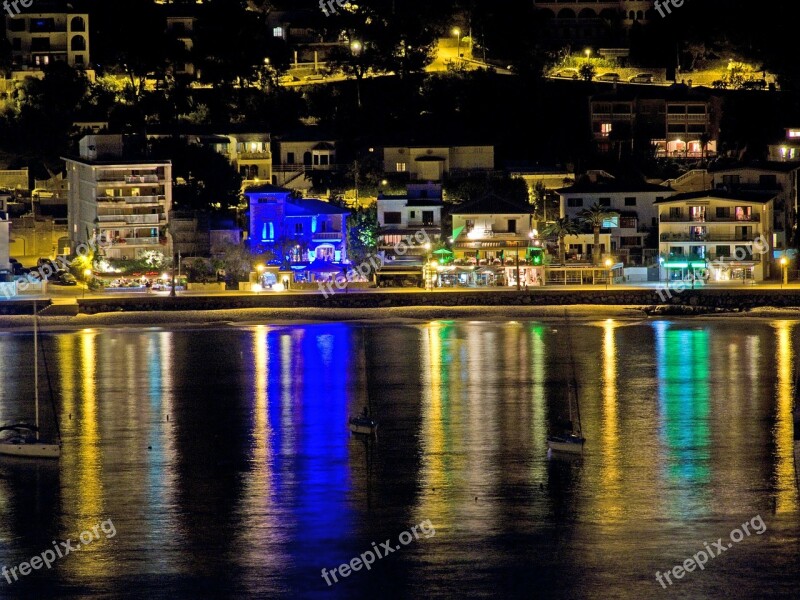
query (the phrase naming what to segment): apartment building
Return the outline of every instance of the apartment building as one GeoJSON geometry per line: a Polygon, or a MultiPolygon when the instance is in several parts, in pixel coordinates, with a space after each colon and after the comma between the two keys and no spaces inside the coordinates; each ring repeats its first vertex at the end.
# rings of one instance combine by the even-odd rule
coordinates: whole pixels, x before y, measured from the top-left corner
{"type": "Polygon", "coordinates": [[[441,184],[409,184],[405,194],[379,194],[377,201],[377,215],[379,227],[378,249],[383,253],[386,262],[390,264],[397,261],[422,265],[426,257],[426,250],[417,243],[411,244],[402,256],[397,255],[395,248],[409,236],[413,237],[421,231],[433,244],[440,239],[442,231],[441,221],[443,205],[441,184]]]}
{"type": "Polygon", "coordinates": [[[798,172],[800,172],[800,162],[761,162],[756,164],[746,165],[714,166],[710,168],[712,189],[733,192],[757,192],[775,195],[773,210],[774,220],[773,224],[774,237],[773,244],[776,249],[787,248],[798,214],[798,172]]]}
{"type": "Polygon", "coordinates": [[[653,152],[658,157],[667,157],[679,160],[699,159],[716,156],[720,128],[721,110],[720,98],[701,88],[694,88],[688,85],[677,84],[665,89],[646,86],[625,86],[613,91],[592,96],[590,103],[592,135],[600,152],[618,151],[620,145],[627,146],[637,145],[653,152]]]}
{"type": "Polygon", "coordinates": [[[662,276],[667,281],[683,279],[692,273],[696,276],[707,269],[710,281],[717,282],[744,280],[760,281],[769,276],[770,272],[773,208],[776,194],[750,192],[730,192],[722,190],[679,194],[656,202],[659,215],[659,248],[662,276]],[[765,253],[762,245],[765,241],[770,246],[765,253]]]}
{"type": "Polygon", "coordinates": [[[408,145],[405,146],[384,146],[383,151],[384,171],[388,174],[407,174],[411,181],[441,181],[445,176],[479,172],[493,171],[495,167],[494,145],[442,145],[438,146],[408,145]]]}
{"type": "Polygon", "coordinates": [[[32,6],[16,16],[5,15],[6,37],[11,47],[12,71],[37,71],[54,62],[66,62],[69,66],[80,69],[88,69],[90,65],[89,13],[76,13],[68,11],[40,12],[37,1],[32,6]]]}
{"type": "Polygon", "coordinates": [[[68,225],[71,250],[75,251],[79,245],[98,238],[102,243],[101,251],[108,259],[136,259],[149,250],[159,250],[169,257],[172,253],[171,238],[168,234],[168,216],[172,203],[172,167],[170,161],[156,161],[128,156],[122,135],[93,135],[82,138],[79,144],[79,155],[65,157],[68,186],[68,225]]]}
{"type": "Polygon", "coordinates": [[[785,137],[768,146],[769,156],[769,160],[775,162],[783,162],[800,161],[800,128],[785,128],[785,137]]]}
{"type": "Polygon", "coordinates": [[[189,61],[194,45],[195,30],[197,25],[197,17],[187,13],[182,10],[186,7],[174,7],[170,5],[166,8],[174,12],[167,13],[166,20],[166,28],[167,32],[171,37],[182,45],[185,53],[186,61],[179,64],[173,65],[174,74],[195,76],[195,65],[189,61]]]}
{"type": "Polygon", "coordinates": [[[625,42],[632,26],[645,23],[657,17],[652,0],[534,0],[534,6],[546,21],[548,25],[544,32],[549,42],[595,44],[605,42],[625,42]]]}
{"type": "Polygon", "coordinates": [[[629,183],[601,177],[595,178],[583,178],[571,186],[557,190],[561,201],[561,217],[578,220],[582,211],[596,204],[618,214],[618,216],[609,219],[603,229],[610,234],[611,251],[627,264],[642,264],[647,262],[648,237],[655,234],[658,229],[658,202],[675,194],[674,190],[669,187],[641,182],[629,183]]]}

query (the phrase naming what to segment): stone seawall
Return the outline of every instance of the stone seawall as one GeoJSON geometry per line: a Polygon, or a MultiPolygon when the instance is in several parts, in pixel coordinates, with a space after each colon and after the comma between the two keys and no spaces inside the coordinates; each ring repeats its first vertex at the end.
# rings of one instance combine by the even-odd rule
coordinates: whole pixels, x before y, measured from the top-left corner
{"type": "Polygon", "coordinates": [[[464,291],[446,292],[339,293],[325,297],[321,294],[234,294],[223,296],[197,296],[122,298],[78,299],[79,312],[85,314],[138,311],[170,311],[266,308],[325,308],[352,309],[427,306],[454,307],[479,306],[556,306],[579,305],[636,306],[648,307],[649,312],[697,313],[726,311],[737,312],[759,307],[800,307],[800,291],[717,289],[687,290],[670,298],[662,291],[661,297],[656,290],[608,290],[574,291],[550,289],[524,292],[509,291],[477,292],[464,291]]]}

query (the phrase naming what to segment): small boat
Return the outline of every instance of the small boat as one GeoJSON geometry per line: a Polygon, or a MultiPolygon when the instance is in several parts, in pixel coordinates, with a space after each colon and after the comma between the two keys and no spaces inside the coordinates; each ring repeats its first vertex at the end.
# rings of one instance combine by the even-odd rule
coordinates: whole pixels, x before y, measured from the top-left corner
{"type": "Polygon", "coordinates": [[[362,340],[362,344],[364,360],[365,375],[367,380],[367,384],[366,388],[368,405],[364,407],[361,415],[349,418],[349,428],[352,433],[364,435],[376,435],[378,426],[377,421],[370,416],[371,412],[371,396],[369,390],[368,358],[366,346],[366,333],[365,331],[362,340]]]}
{"type": "Polygon", "coordinates": [[[13,432],[8,436],[0,441],[0,454],[12,456],[35,458],[60,458],[61,446],[57,444],[40,441],[38,437],[38,429],[35,425],[18,424],[0,427],[0,432],[7,431],[13,432]]]}
{"type": "Polygon", "coordinates": [[[550,436],[547,440],[549,448],[554,451],[560,452],[581,453],[586,440],[578,434],[569,434],[562,436],[550,436]]]}
{"type": "Polygon", "coordinates": [[[48,442],[40,438],[39,423],[39,387],[38,364],[38,317],[35,302],[34,305],[34,370],[35,426],[23,422],[0,427],[0,432],[11,432],[0,440],[0,454],[11,456],[38,458],[59,458],[61,453],[61,444],[48,442]]]}
{"type": "Polygon", "coordinates": [[[367,417],[366,411],[360,416],[350,418],[349,423],[349,428],[352,433],[369,435],[377,433],[378,423],[368,416],[367,417]]]}
{"type": "Polygon", "coordinates": [[[582,453],[584,445],[586,441],[582,434],[580,407],[578,397],[578,387],[574,361],[572,350],[571,335],[569,325],[567,325],[568,345],[572,371],[572,381],[568,387],[568,392],[569,422],[563,425],[562,433],[552,435],[547,438],[548,447],[551,451],[567,453],[582,453]],[[573,420],[572,397],[574,390],[576,412],[577,414],[577,427],[573,420]]]}

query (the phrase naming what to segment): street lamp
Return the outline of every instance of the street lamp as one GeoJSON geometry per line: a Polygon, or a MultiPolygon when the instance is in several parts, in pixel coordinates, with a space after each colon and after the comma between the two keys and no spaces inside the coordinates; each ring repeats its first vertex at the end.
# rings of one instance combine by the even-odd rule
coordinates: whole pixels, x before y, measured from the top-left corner
{"type": "Polygon", "coordinates": [[[460,60],[460,52],[461,34],[461,30],[457,27],[452,29],[452,34],[457,37],[458,41],[457,48],[457,60],[460,60]]]}
{"type": "Polygon", "coordinates": [[[85,299],[86,292],[87,287],[88,289],[89,278],[92,274],[92,270],[90,268],[86,268],[83,272],[84,277],[85,281],[85,284],[83,296],[85,299]]]}
{"type": "Polygon", "coordinates": [[[611,279],[611,275],[612,273],[611,268],[613,265],[613,261],[610,259],[606,259],[605,264],[607,271],[606,290],[608,290],[609,280],[611,279]]]}
{"type": "Polygon", "coordinates": [[[584,52],[585,55],[587,60],[587,64],[589,62],[592,52],[593,51],[589,48],[587,48],[584,52]]]}
{"type": "Polygon", "coordinates": [[[263,264],[259,264],[256,266],[256,270],[258,274],[258,286],[259,291],[263,289],[263,273],[265,269],[265,267],[263,264]]]}
{"type": "Polygon", "coordinates": [[[781,289],[788,283],[788,259],[784,255],[779,261],[782,267],[782,272],[783,278],[782,277],[781,289]]]}

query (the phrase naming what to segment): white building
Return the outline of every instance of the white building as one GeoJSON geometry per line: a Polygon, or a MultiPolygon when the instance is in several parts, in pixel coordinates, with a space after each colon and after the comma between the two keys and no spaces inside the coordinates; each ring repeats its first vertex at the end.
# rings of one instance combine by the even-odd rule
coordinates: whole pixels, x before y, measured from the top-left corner
{"type": "Polygon", "coordinates": [[[755,165],[733,167],[712,170],[712,189],[733,192],[757,192],[775,195],[773,211],[774,221],[773,225],[774,237],[771,241],[776,249],[787,248],[798,211],[798,173],[800,169],[800,162],[768,162],[755,165]]]}
{"type": "Polygon", "coordinates": [[[611,179],[598,180],[593,181],[585,180],[568,187],[558,190],[561,200],[561,217],[578,220],[582,211],[596,204],[618,214],[618,216],[609,220],[604,228],[611,234],[611,252],[627,263],[640,263],[643,259],[648,236],[658,230],[658,207],[656,203],[675,194],[671,188],[659,185],[644,183],[629,184],[611,179]]]}
{"type": "Polygon", "coordinates": [[[720,282],[750,279],[760,281],[769,276],[771,252],[774,194],[713,191],[680,194],[658,201],[659,223],[659,247],[662,277],[668,281],[682,279],[693,272],[697,275],[707,268],[711,282],[720,282]]]}
{"type": "Polygon", "coordinates": [[[462,145],[460,146],[388,146],[383,148],[384,170],[387,174],[407,173],[412,181],[441,181],[445,175],[463,172],[481,172],[490,171],[495,168],[494,147],[489,145],[462,145]]]}
{"type": "Polygon", "coordinates": [[[84,137],[80,142],[80,153],[78,157],[65,157],[68,183],[68,223],[71,248],[73,253],[81,243],[86,243],[99,235],[106,257],[114,259],[135,259],[149,250],[159,250],[169,257],[171,253],[170,238],[167,234],[168,216],[172,202],[172,173],[171,162],[126,158],[121,135],[93,135],[84,137]]]}
{"type": "MultiPolygon", "coordinates": [[[[398,195],[380,194],[377,200],[377,215],[379,226],[379,237],[378,246],[388,262],[393,262],[399,258],[421,263],[425,260],[425,250],[416,243],[402,257],[398,257],[394,251],[395,247],[408,236],[413,236],[422,231],[433,244],[441,238],[441,220],[443,203],[441,186],[436,184],[412,184],[407,187],[407,193],[398,195]]],[[[420,239],[425,237],[420,233],[420,239]]]]}
{"type": "Polygon", "coordinates": [[[11,47],[12,71],[37,71],[54,62],[66,62],[69,66],[80,69],[88,69],[90,65],[89,22],[89,15],[85,13],[59,12],[33,12],[37,6],[35,2],[29,11],[14,16],[6,15],[6,37],[11,47]]]}

